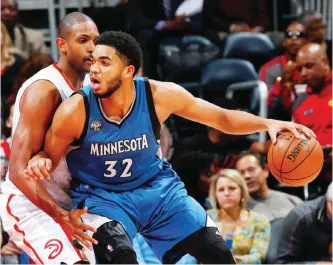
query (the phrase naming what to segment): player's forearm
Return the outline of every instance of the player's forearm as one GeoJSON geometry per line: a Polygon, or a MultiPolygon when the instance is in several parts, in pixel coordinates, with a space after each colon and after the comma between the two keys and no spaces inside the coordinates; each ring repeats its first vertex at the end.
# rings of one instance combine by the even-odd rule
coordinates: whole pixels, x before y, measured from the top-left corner
{"type": "Polygon", "coordinates": [[[231,110],[227,110],[221,119],[218,120],[217,129],[229,134],[249,134],[268,130],[268,125],[270,124],[271,120],[259,117],[249,113],[243,111],[231,110]]]}
{"type": "Polygon", "coordinates": [[[19,190],[34,204],[54,219],[58,219],[58,216],[66,213],[53,199],[48,193],[43,185],[41,181],[30,180],[26,179],[24,175],[24,171],[32,154],[31,149],[27,147],[27,142],[20,145],[20,139],[15,139],[19,141],[14,142],[13,151],[17,150],[16,145],[23,147],[18,152],[12,152],[11,156],[10,161],[9,173],[10,179],[19,190]]]}

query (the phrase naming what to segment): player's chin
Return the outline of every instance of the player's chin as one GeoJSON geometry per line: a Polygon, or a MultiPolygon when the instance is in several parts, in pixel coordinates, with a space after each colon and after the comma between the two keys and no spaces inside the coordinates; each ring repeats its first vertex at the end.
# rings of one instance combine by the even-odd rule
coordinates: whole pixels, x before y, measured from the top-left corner
{"type": "Polygon", "coordinates": [[[82,69],[87,73],[91,72],[90,71],[90,68],[91,64],[85,62],[84,64],[83,62],[82,69]]]}

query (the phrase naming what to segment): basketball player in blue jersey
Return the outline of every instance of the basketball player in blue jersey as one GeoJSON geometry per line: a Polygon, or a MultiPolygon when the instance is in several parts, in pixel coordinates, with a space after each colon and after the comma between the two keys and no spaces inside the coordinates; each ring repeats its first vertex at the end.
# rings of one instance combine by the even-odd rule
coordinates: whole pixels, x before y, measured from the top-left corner
{"type": "Polygon", "coordinates": [[[203,209],[194,199],[187,195],[184,185],[168,163],[162,160],[159,142],[160,126],[172,113],[217,129],[229,134],[248,134],[267,130],[275,143],[277,132],[284,129],[292,131],[297,137],[300,130],[310,137],[316,137],[311,130],[295,123],[264,119],[245,112],[226,110],[193,96],[181,87],[173,83],[161,82],[138,77],[133,78],[142,63],[142,52],[136,40],[126,33],[109,31],[100,35],[93,53],[93,63],[90,70],[92,84],[78,91],[70,98],[64,101],[56,111],[52,124],[47,133],[44,149],[33,161],[34,169],[27,168],[27,176],[49,178],[48,171],[44,166],[48,160],[53,170],[71,145],[71,150],[67,155],[67,163],[72,176],[72,197],[77,208],[87,207],[90,213],[103,218],[103,224],[97,226],[92,220],[84,219],[85,223],[98,228],[91,236],[99,242],[94,247],[95,252],[100,258],[99,263],[136,263],[136,257],[131,241],[138,231],[143,236],[162,263],[175,263],[187,252],[203,263],[218,264],[234,263],[232,255],[218,231],[203,209]]]}

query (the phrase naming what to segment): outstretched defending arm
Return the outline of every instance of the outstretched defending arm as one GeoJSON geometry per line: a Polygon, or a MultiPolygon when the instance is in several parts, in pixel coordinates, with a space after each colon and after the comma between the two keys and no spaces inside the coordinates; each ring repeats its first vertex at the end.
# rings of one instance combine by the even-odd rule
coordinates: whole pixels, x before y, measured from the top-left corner
{"type": "Polygon", "coordinates": [[[202,99],[195,97],[179,85],[173,83],[161,82],[151,80],[150,83],[152,88],[155,106],[158,117],[161,123],[172,113],[190,120],[204,124],[229,134],[249,134],[267,130],[273,142],[275,142],[277,133],[282,130],[285,129],[292,131],[296,137],[299,137],[299,131],[303,131],[308,137],[315,137],[313,131],[304,126],[290,122],[286,122],[262,118],[243,111],[231,110],[223,109],[202,99]]]}

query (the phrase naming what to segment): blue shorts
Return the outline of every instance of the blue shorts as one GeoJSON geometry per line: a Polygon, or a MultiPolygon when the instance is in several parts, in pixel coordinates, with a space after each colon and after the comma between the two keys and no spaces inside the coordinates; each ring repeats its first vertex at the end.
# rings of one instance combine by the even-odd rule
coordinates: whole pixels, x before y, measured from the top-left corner
{"type": "MultiPolygon", "coordinates": [[[[188,195],[178,175],[172,170],[171,166],[165,163],[163,168],[159,174],[152,179],[135,190],[123,192],[111,192],[103,189],[90,187],[83,184],[79,184],[72,190],[74,204],[81,207],[85,206],[88,207],[88,212],[100,215],[119,222],[123,225],[132,241],[138,231],[143,236],[158,258],[162,263],[164,254],[178,243],[196,231],[206,226],[207,216],[205,211],[198,202],[188,195]]],[[[179,254],[177,258],[181,258],[183,254],[179,254]]]]}

